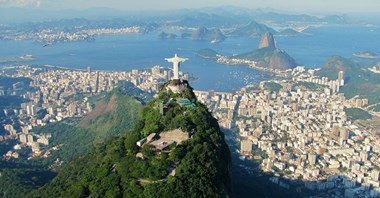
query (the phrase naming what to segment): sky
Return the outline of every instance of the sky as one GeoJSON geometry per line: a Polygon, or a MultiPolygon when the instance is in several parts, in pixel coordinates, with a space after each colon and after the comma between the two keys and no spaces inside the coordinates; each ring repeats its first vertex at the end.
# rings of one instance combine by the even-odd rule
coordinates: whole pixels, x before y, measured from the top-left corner
{"type": "Polygon", "coordinates": [[[27,8],[39,8],[56,10],[61,9],[83,9],[101,7],[105,7],[114,8],[122,10],[161,10],[185,8],[191,8],[206,7],[230,5],[249,8],[271,8],[291,12],[314,13],[327,13],[331,12],[340,13],[350,13],[354,12],[359,13],[363,13],[378,12],[380,8],[380,0],[0,0],[0,8],[18,7],[27,8]]]}

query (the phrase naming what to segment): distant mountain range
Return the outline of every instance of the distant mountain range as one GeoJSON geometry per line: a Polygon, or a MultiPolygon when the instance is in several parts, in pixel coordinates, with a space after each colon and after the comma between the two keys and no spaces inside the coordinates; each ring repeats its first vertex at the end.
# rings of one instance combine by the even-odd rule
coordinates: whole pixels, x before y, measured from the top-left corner
{"type": "MultiPolygon", "coordinates": [[[[190,39],[200,41],[206,41],[214,43],[223,42],[226,38],[226,36],[222,33],[220,29],[216,28],[212,28],[200,27],[190,32],[192,33],[186,32],[182,33],[181,36],[182,39],[190,39]]],[[[175,39],[179,37],[176,33],[170,33],[162,32],[157,36],[161,39],[175,39]]]]}
{"type": "Polygon", "coordinates": [[[227,35],[235,36],[239,36],[256,37],[260,37],[267,32],[269,32],[273,34],[277,33],[277,31],[263,24],[260,24],[255,21],[251,21],[250,23],[237,27],[231,32],[227,35]]]}
{"type": "Polygon", "coordinates": [[[224,6],[219,7],[214,7],[195,9],[182,9],[167,11],[125,11],[107,8],[97,8],[81,10],[58,10],[60,11],[37,9],[11,8],[0,8],[0,23],[12,23],[31,22],[54,21],[62,19],[84,18],[90,20],[125,20],[131,23],[155,22],[159,24],[176,25],[195,27],[203,26],[208,27],[220,27],[218,28],[230,27],[237,24],[246,24],[254,20],[258,22],[267,24],[267,22],[278,24],[297,23],[322,23],[349,24],[354,22],[346,15],[331,15],[323,17],[318,17],[305,14],[286,14],[274,12],[272,10],[266,11],[259,9],[250,9],[238,7],[224,6]]]}
{"type": "Polygon", "coordinates": [[[54,11],[37,9],[5,8],[0,9],[0,39],[14,39],[19,35],[29,35],[31,39],[35,39],[38,32],[47,31],[57,34],[61,32],[70,33],[79,33],[86,30],[93,29],[97,30],[102,29],[123,28],[127,27],[138,26],[138,32],[143,34],[152,32],[157,33],[159,39],[189,38],[196,40],[211,42],[221,42],[227,37],[235,36],[254,37],[262,37],[266,31],[278,36],[298,36],[305,35],[301,33],[305,28],[336,24],[358,24],[358,22],[350,19],[347,15],[334,15],[323,17],[319,17],[303,14],[287,14],[277,13],[272,11],[268,12],[258,9],[254,10],[245,8],[221,6],[223,7],[216,7],[196,9],[183,9],[168,11],[163,11],[125,12],[107,8],[89,9],[81,11],[71,10],[54,11]],[[181,32],[170,32],[174,29],[181,32]],[[197,28],[194,32],[190,30],[197,28]]]}

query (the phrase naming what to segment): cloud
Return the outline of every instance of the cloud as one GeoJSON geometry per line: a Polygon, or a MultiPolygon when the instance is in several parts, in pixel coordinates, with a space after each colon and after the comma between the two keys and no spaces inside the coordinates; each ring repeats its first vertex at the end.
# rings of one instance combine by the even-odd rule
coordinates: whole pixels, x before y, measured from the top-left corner
{"type": "Polygon", "coordinates": [[[0,0],[0,7],[40,7],[42,2],[42,0],[0,0]]]}

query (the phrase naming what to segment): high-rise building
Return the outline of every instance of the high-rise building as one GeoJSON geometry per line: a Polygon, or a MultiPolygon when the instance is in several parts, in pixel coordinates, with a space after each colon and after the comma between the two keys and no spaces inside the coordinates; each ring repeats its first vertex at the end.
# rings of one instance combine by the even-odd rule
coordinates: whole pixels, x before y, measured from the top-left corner
{"type": "Polygon", "coordinates": [[[292,102],[292,110],[296,112],[297,110],[298,112],[299,106],[298,108],[298,103],[294,102],[293,104],[292,102]]]}
{"type": "Polygon", "coordinates": [[[362,100],[360,99],[356,99],[355,104],[356,107],[362,107],[363,105],[362,104],[362,100]]]}
{"type": "Polygon", "coordinates": [[[27,135],[27,140],[29,143],[33,143],[34,141],[34,137],[31,135],[27,135]]]}
{"type": "Polygon", "coordinates": [[[344,71],[339,71],[338,76],[338,82],[340,86],[343,86],[344,84],[344,71]]]}
{"type": "Polygon", "coordinates": [[[368,160],[369,155],[367,151],[361,151],[360,153],[360,157],[362,161],[364,161],[368,160]]]}
{"type": "Polygon", "coordinates": [[[343,127],[344,128],[340,128],[340,131],[339,135],[343,140],[347,140],[349,136],[349,132],[347,128],[343,127]]]}
{"type": "Polygon", "coordinates": [[[27,134],[29,134],[29,131],[28,127],[24,126],[26,127],[22,127],[22,133],[27,134]]]}
{"type": "Polygon", "coordinates": [[[40,150],[40,146],[38,142],[35,142],[31,143],[32,148],[32,152],[39,152],[40,150]]]}
{"type": "Polygon", "coordinates": [[[17,132],[13,127],[12,125],[8,124],[4,126],[4,129],[9,132],[10,135],[14,135],[18,133],[17,132]]]}
{"type": "Polygon", "coordinates": [[[362,99],[362,105],[364,106],[368,105],[368,101],[369,103],[368,99],[362,99]]]}
{"type": "Polygon", "coordinates": [[[377,170],[373,170],[371,174],[372,179],[376,181],[379,181],[380,177],[379,178],[380,172],[377,170]]]}
{"type": "Polygon", "coordinates": [[[310,165],[312,165],[312,166],[316,164],[317,160],[317,155],[313,153],[310,153],[308,156],[308,160],[310,165]]]}
{"type": "Polygon", "coordinates": [[[28,105],[27,104],[26,109],[28,115],[33,115],[31,116],[35,115],[36,111],[36,109],[35,105],[28,105]]]}
{"type": "Polygon", "coordinates": [[[21,134],[19,137],[21,143],[27,143],[27,136],[25,134],[21,134]]]}
{"type": "Polygon", "coordinates": [[[242,140],[241,143],[241,154],[244,155],[251,155],[252,153],[252,142],[249,140],[242,140]]]}
{"type": "Polygon", "coordinates": [[[335,123],[330,134],[330,137],[335,140],[338,141],[340,132],[339,130],[339,126],[336,124],[335,123]]]}

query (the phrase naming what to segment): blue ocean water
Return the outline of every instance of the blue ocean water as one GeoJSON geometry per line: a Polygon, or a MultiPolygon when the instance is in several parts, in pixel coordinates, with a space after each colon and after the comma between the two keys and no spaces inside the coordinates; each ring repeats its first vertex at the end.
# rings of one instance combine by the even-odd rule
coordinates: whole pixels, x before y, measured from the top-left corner
{"type": "MultiPolygon", "coordinates": [[[[233,66],[218,64],[212,61],[197,56],[196,51],[206,48],[211,48],[225,55],[230,55],[242,53],[257,49],[259,38],[242,38],[234,37],[226,39],[223,43],[213,44],[207,42],[177,39],[173,40],[162,40],[158,39],[157,33],[142,35],[117,35],[96,37],[96,41],[90,42],[85,41],[56,44],[52,46],[45,47],[40,43],[29,41],[0,41],[0,57],[14,57],[30,53],[38,59],[24,64],[46,65],[45,64],[83,69],[89,66],[96,70],[109,70],[126,71],[137,68],[138,69],[147,68],[157,65],[171,67],[163,58],[171,57],[176,53],[190,59],[181,66],[181,70],[195,75],[199,79],[191,84],[195,89],[204,90],[228,91],[235,90],[249,83],[255,83],[272,77],[271,75],[251,69],[243,65],[237,65],[233,66]]],[[[276,37],[278,46],[296,59],[299,64],[309,67],[321,67],[330,55],[339,55],[350,58],[353,52],[370,51],[380,54],[380,46],[378,40],[380,33],[379,28],[372,28],[345,26],[335,26],[309,29],[305,31],[306,36],[290,37],[276,37]]]]}
{"type": "Polygon", "coordinates": [[[309,67],[322,67],[329,56],[338,55],[348,58],[352,57],[352,54],[360,52],[371,51],[380,54],[380,29],[376,27],[340,26],[325,26],[327,27],[311,28],[304,31],[307,36],[295,37],[281,37],[277,38],[279,45],[279,47],[283,49],[290,55],[300,64],[309,67]]]}

